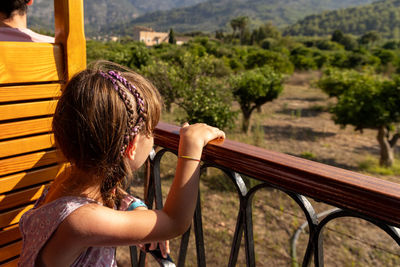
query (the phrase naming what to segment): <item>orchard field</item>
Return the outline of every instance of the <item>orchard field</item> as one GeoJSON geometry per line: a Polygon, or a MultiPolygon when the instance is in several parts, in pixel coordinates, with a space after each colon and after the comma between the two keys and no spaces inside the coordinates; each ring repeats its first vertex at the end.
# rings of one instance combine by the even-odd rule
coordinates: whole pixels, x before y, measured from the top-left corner
{"type": "MultiPolygon", "coordinates": [[[[214,36],[196,36],[186,45],[162,44],[151,49],[127,39],[117,43],[88,41],[88,60],[107,59],[132,68],[146,76],[157,86],[164,100],[163,121],[179,125],[182,121],[205,122],[223,128],[227,133],[228,138],[246,143],[382,178],[395,182],[400,182],[400,150],[396,143],[399,137],[400,107],[400,56],[399,43],[394,40],[383,40],[375,33],[371,32],[359,37],[350,36],[337,31],[327,38],[298,38],[282,37],[278,31],[268,24],[249,33],[240,30],[240,19],[233,34],[218,33],[214,36]]],[[[400,250],[394,242],[369,224],[357,219],[343,219],[329,225],[324,238],[325,266],[400,266],[400,250]]],[[[257,266],[295,266],[290,247],[290,238],[305,220],[297,206],[282,194],[274,190],[265,190],[256,195],[254,202],[254,217],[257,266]]],[[[228,181],[217,171],[212,170],[201,180],[206,254],[209,266],[227,265],[233,235],[238,201],[228,181]]],[[[171,155],[163,164],[162,175],[165,194],[173,176],[175,158],[171,155]]],[[[194,239],[192,235],[186,266],[196,266],[194,239]]],[[[300,262],[303,253],[307,235],[302,233],[296,250],[300,262]]],[[[127,266],[128,255],[127,248],[121,248],[118,253],[120,266],[127,266]]],[[[132,189],[137,195],[142,196],[142,180],[138,174],[132,189]]],[[[172,240],[172,257],[177,258],[179,240],[172,240]]],[[[313,201],[318,213],[332,208],[313,201]]],[[[238,261],[238,266],[245,266],[245,261],[243,252],[238,261]]]]}
{"type": "MultiPolygon", "coordinates": [[[[152,81],[159,90],[163,98],[165,111],[174,122],[204,122],[226,130],[240,128],[244,134],[249,132],[257,114],[263,108],[268,110],[271,101],[281,98],[284,93],[284,84],[291,80],[294,72],[302,72],[313,71],[321,74],[308,84],[329,96],[330,101],[319,106],[321,110],[329,111],[334,122],[342,127],[351,126],[360,132],[370,129],[374,130],[379,146],[379,166],[392,168],[395,164],[395,148],[400,135],[400,42],[395,40],[382,40],[378,32],[368,32],[358,38],[335,30],[330,37],[320,38],[301,38],[283,37],[279,31],[268,23],[250,32],[246,29],[247,17],[239,17],[231,21],[233,34],[226,34],[216,31],[215,37],[198,33],[187,43],[181,46],[175,45],[175,35],[171,29],[169,43],[164,43],[148,49],[144,44],[124,39],[118,42],[88,42],[88,62],[103,58],[136,70],[152,81]],[[178,108],[179,114],[171,114],[173,105],[178,108]],[[239,116],[241,125],[234,124],[239,116]]],[[[315,152],[305,151],[311,159],[315,152]]],[[[299,110],[291,110],[299,116],[299,110]]]]}
{"type": "MultiPolygon", "coordinates": [[[[342,128],[334,124],[326,107],[332,101],[317,88],[310,85],[322,74],[316,71],[296,72],[286,81],[283,93],[278,99],[264,106],[261,113],[254,114],[251,130],[248,134],[241,133],[240,127],[228,131],[228,138],[283,152],[340,167],[369,174],[400,183],[400,170],[398,166],[392,169],[379,168],[377,156],[379,149],[374,130],[365,130],[363,134],[354,131],[353,127],[342,128]]],[[[329,226],[324,239],[325,266],[398,266],[400,262],[400,250],[396,244],[381,231],[360,220],[354,219],[343,219],[329,226]]],[[[265,190],[256,195],[254,203],[254,217],[257,266],[290,266],[292,263],[290,251],[290,239],[299,226],[306,220],[297,205],[276,190],[265,190]]],[[[234,229],[238,201],[229,181],[218,172],[211,171],[211,175],[202,177],[202,188],[203,214],[207,262],[209,266],[226,266],[234,229]]],[[[171,162],[163,164],[163,192],[165,193],[172,179],[175,157],[171,155],[171,162]]],[[[186,266],[197,266],[195,255],[194,235],[192,235],[186,266]]],[[[127,248],[119,248],[120,266],[128,266],[129,255],[127,248]]],[[[297,255],[301,259],[307,237],[307,233],[302,233],[298,242],[297,255]]],[[[137,177],[133,191],[139,195],[143,194],[141,178],[137,177]]],[[[174,123],[174,114],[180,113],[176,107],[171,114],[166,114],[162,120],[174,123]]],[[[173,241],[172,257],[176,260],[180,238],[173,241]]],[[[312,201],[317,208],[317,212],[322,212],[333,207],[312,201]]],[[[245,266],[245,258],[242,252],[237,266],[245,266]]],[[[151,259],[151,266],[158,266],[151,259]]],[[[396,149],[398,157],[400,150],[396,149]]],[[[244,244],[240,249],[244,251],[244,244]]]]}

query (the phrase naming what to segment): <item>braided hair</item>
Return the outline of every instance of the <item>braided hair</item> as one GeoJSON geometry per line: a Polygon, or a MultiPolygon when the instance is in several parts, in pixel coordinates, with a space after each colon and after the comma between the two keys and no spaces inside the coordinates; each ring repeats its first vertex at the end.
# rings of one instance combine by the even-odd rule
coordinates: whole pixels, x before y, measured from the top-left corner
{"type": "Polygon", "coordinates": [[[161,102],[159,94],[152,84],[140,75],[113,63],[107,63],[113,70],[102,70],[106,67],[102,61],[92,68],[80,72],[70,80],[63,92],[56,109],[53,121],[53,129],[57,145],[68,160],[79,169],[93,174],[100,179],[100,191],[104,204],[110,207],[117,205],[122,197],[120,188],[125,188],[127,179],[132,174],[126,152],[130,143],[137,134],[151,135],[159,119],[161,110],[161,102]]]}

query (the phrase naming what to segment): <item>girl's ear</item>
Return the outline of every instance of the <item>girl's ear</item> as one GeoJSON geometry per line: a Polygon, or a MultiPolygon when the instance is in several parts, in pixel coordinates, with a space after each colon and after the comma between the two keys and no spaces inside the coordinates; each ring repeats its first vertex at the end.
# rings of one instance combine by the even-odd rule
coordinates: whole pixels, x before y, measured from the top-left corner
{"type": "Polygon", "coordinates": [[[35,0],[29,0],[27,3],[28,6],[32,5],[34,1],[35,0]]]}
{"type": "Polygon", "coordinates": [[[129,144],[126,151],[127,156],[130,160],[134,160],[136,154],[136,150],[139,138],[139,135],[136,135],[132,141],[129,144]]]}

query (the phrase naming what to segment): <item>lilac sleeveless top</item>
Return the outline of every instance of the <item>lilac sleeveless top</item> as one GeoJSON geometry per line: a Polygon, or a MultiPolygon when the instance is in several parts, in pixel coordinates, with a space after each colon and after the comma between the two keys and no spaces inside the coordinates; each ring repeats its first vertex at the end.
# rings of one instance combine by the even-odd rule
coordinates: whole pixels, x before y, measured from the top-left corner
{"type": "MultiPolygon", "coordinates": [[[[23,247],[19,262],[19,266],[27,267],[34,266],[37,257],[40,251],[51,236],[66,217],[78,208],[91,203],[99,203],[91,199],[80,197],[68,196],[57,199],[38,208],[35,207],[45,198],[46,192],[37,201],[34,208],[26,212],[21,218],[19,224],[23,239],[23,247]]],[[[90,267],[105,266],[117,266],[115,256],[115,247],[90,247],[78,257],[71,266],[86,266],[90,267]]],[[[125,210],[135,198],[131,196],[127,196],[122,202],[120,210],[125,210]]]]}

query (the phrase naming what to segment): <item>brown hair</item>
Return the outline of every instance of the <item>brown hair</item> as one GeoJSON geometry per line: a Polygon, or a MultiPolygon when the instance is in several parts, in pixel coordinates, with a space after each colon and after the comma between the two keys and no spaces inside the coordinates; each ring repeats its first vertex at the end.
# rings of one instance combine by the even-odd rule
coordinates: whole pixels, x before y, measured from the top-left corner
{"type": "MultiPolygon", "coordinates": [[[[53,129],[56,143],[66,158],[79,169],[95,175],[101,178],[101,193],[104,203],[111,208],[120,201],[121,196],[112,194],[114,188],[123,186],[126,178],[132,175],[127,157],[121,155],[121,148],[126,147],[127,143],[133,140],[133,135],[127,141],[125,137],[128,130],[129,116],[126,104],[114,88],[112,83],[101,75],[100,71],[116,70],[126,79],[136,87],[143,99],[146,112],[145,121],[139,132],[146,135],[151,135],[160,118],[161,106],[161,100],[157,89],[145,78],[134,72],[116,64],[102,61],[96,63],[91,67],[75,75],[67,84],[58,102],[53,121],[53,129]]],[[[133,118],[137,119],[136,100],[123,85],[118,83],[119,87],[130,95],[131,111],[133,118]]]]}

